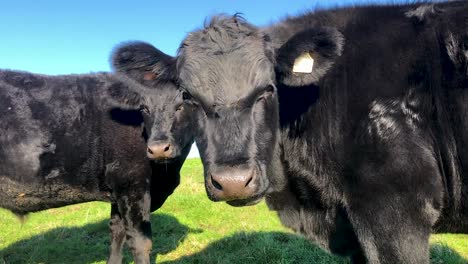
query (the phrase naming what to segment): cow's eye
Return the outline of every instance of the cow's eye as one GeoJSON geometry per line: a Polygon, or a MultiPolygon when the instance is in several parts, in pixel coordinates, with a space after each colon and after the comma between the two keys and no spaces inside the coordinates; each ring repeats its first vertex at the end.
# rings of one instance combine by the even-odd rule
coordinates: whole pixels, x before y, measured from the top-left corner
{"type": "MultiPolygon", "coordinates": [[[[189,93],[185,91],[181,93],[183,94],[182,95],[183,103],[186,106],[192,106],[197,107],[199,105],[198,102],[196,102],[195,98],[189,93]]],[[[181,110],[185,107],[183,106],[179,106],[178,109],[178,111],[180,107],[181,109],[179,110],[181,110]]]]}
{"type": "Polygon", "coordinates": [[[257,102],[260,102],[265,100],[269,97],[274,93],[274,87],[271,85],[269,85],[264,91],[257,99],[257,102]]]}
{"type": "Polygon", "coordinates": [[[273,94],[275,90],[274,89],[273,85],[268,85],[268,86],[265,91],[265,93],[269,94],[269,95],[273,94]]]}
{"type": "Polygon", "coordinates": [[[183,99],[184,101],[187,100],[191,100],[192,98],[192,97],[189,93],[184,91],[182,94],[183,99]]]}
{"type": "Polygon", "coordinates": [[[182,111],[184,109],[184,105],[183,104],[179,105],[176,109],[176,111],[182,111]]]}

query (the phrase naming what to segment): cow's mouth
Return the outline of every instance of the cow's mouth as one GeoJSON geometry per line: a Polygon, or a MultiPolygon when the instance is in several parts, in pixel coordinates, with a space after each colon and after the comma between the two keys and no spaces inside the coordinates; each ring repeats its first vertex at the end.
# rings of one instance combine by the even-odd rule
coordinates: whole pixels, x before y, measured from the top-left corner
{"type": "Polygon", "coordinates": [[[148,158],[153,162],[159,164],[168,164],[173,163],[179,160],[179,156],[174,156],[176,157],[157,158],[148,158]]]}
{"type": "Polygon", "coordinates": [[[247,199],[242,199],[227,201],[226,203],[230,205],[235,207],[252,206],[257,204],[262,201],[262,200],[264,196],[262,195],[258,196],[257,198],[257,196],[247,199]]]}

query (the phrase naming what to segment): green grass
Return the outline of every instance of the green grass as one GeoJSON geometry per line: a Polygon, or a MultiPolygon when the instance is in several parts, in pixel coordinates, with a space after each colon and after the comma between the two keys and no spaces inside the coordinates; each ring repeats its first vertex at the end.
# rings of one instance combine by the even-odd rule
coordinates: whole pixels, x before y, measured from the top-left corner
{"type": "MultiPolygon", "coordinates": [[[[252,207],[235,208],[223,203],[214,203],[208,200],[203,184],[202,167],[198,159],[192,159],[187,161],[183,168],[181,185],[160,210],[152,214],[153,236],[153,263],[157,259],[157,263],[269,263],[348,263],[346,259],[331,256],[281,225],[275,213],[268,210],[264,202],[252,207]]],[[[105,263],[108,252],[109,236],[107,225],[110,208],[109,204],[97,202],[69,206],[31,214],[22,225],[11,212],[0,209],[0,263],[105,263]]],[[[441,263],[466,264],[468,256],[468,235],[445,234],[432,236],[431,263],[441,263]]],[[[125,264],[133,261],[127,250],[124,259],[125,264]]]]}

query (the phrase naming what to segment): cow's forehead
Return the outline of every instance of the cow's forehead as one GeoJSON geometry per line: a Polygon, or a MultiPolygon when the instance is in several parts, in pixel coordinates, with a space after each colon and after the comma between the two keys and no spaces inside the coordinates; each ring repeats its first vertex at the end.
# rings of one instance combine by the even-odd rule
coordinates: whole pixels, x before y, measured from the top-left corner
{"type": "Polygon", "coordinates": [[[178,67],[181,84],[192,93],[202,96],[205,100],[220,104],[238,100],[257,88],[270,84],[274,78],[272,61],[268,56],[265,39],[262,33],[256,28],[235,17],[229,18],[215,18],[203,30],[192,32],[184,41],[179,51],[178,67]]]}
{"type": "Polygon", "coordinates": [[[181,84],[192,93],[201,95],[207,100],[215,102],[220,104],[238,100],[248,95],[254,90],[259,87],[266,86],[272,82],[274,77],[272,63],[261,53],[249,53],[239,50],[231,53],[214,56],[207,56],[188,59],[184,65],[179,69],[181,84]]]}

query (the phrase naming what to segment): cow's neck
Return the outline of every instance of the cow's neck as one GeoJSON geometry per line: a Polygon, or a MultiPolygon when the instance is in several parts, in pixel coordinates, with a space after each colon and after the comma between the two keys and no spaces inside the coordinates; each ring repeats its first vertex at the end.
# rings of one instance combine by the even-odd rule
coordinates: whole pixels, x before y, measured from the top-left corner
{"type": "MultiPolygon", "coordinates": [[[[338,104],[329,95],[326,103],[312,92],[295,90],[293,98],[308,98],[309,101],[305,102],[302,111],[300,103],[296,102],[293,111],[285,111],[290,109],[280,109],[280,128],[278,132],[278,140],[271,168],[273,174],[270,178],[273,186],[272,190],[279,191],[292,190],[297,194],[297,185],[301,185],[300,189],[304,192],[303,197],[309,197],[314,193],[327,192],[332,200],[341,197],[340,187],[336,185],[338,175],[343,159],[342,141],[344,132],[336,125],[341,123],[337,121],[339,108],[329,106],[338,104]],[[296,94],[298,91],[301,95],[296,94]]],[[[283,100],[287,100],[287,94],[280,94],[280,104],[286,105],[283,100]]]]}

